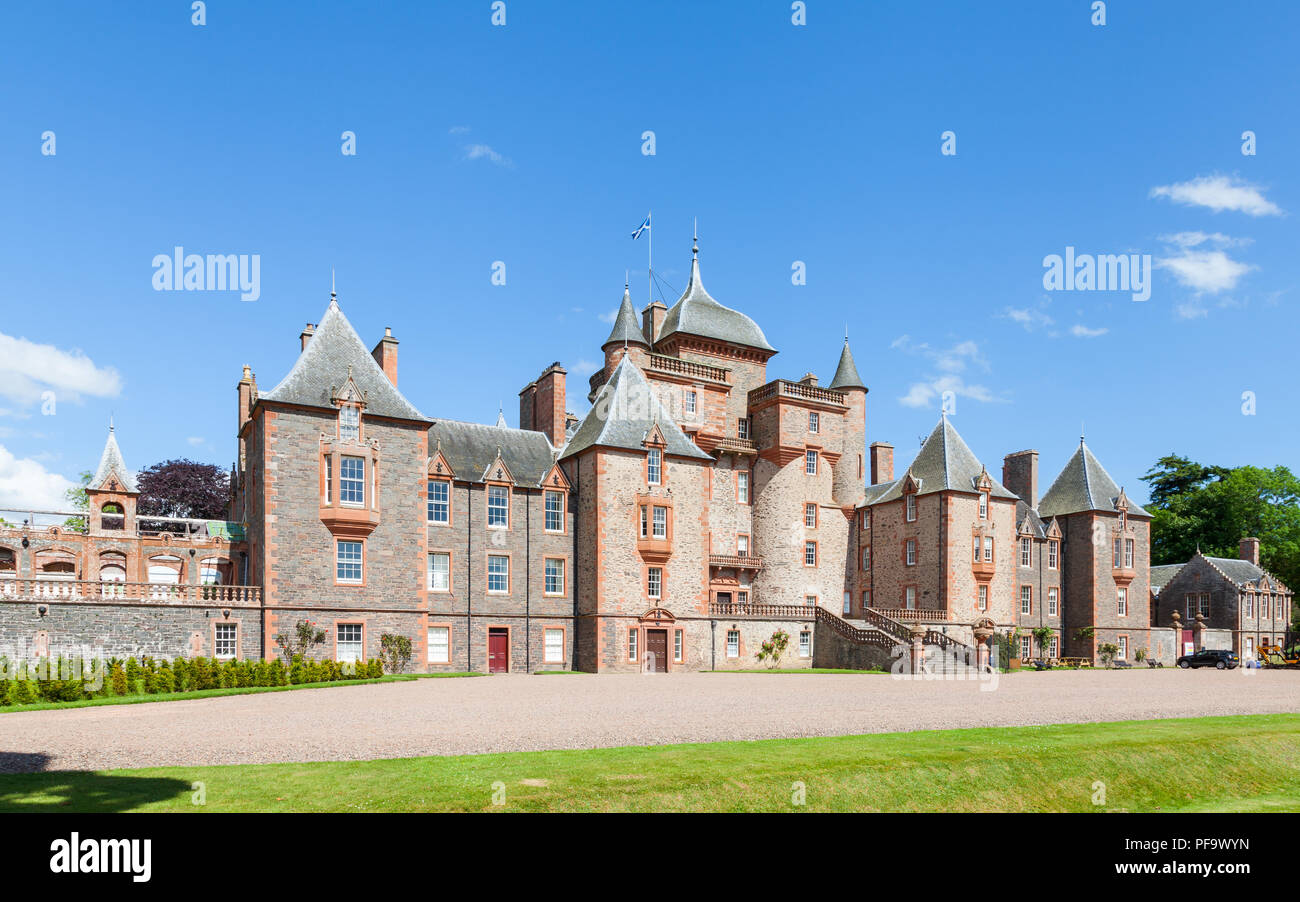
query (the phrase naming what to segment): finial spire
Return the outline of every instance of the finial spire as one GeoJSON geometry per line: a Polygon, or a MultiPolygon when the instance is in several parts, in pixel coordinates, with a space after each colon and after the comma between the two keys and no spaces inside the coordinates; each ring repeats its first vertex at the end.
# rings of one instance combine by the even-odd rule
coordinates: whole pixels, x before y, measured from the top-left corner
{"type": "Polygon", "coordinates": [[[335,271],[333,267],[331,267],[331,300],[335,301],[337,296],[336,292],[335,275],[335,271]]]}
{"type": "Polygon", "coordinates": [[[693,240],[693,247],[692,249],[693,257],[697,257],[699,249],[698,246],[698,217],[694,217],[693,240]]]}
{"type": "Polygon", "coordinates": [[[112,413],[110,413],[110,433],[113,433],[115,429],[114,422],[114,418],[112,413]]]}

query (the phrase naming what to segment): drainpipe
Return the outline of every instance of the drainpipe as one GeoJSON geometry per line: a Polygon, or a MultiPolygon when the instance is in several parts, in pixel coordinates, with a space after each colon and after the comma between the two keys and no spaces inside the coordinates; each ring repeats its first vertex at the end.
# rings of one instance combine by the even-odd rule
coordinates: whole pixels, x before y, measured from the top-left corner
{"type": "Polygon", "coordinates": [[[717,620],[713,618],[710,622],[711,630],[711,670],[716,670],[716,632],[717,620]]]}
{"type": "MultiPolygon", "coordinates": [[[[526,534],[525,545],[526,549],[525,556],[525,654],[526,673],[531,673],[531,629],[530,610],[532,558],[531,551],[531,493],[525,493],[525,526],[526,534]]],[[[545,579],[545,573],[543,567],[543,579],[545,579]]]]}
{"type": "Polygon", "coordinates": [[[465,644],[467,657],[467,671],[472,671],[472,574],[473,570],[472,561],[472,484],[467,484],[465,509],[467,540],[467,547],[465,563],[465,588],[467,631],[465,644]]]}

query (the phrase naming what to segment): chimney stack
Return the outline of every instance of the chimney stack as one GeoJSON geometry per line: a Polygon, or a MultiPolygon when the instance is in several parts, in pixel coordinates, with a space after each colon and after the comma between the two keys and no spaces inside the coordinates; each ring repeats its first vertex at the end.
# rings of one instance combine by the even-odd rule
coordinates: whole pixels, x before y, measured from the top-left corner
{"type": "Polygon", "coordinates": [[[1034,450],[1025,450],[1005,455],[1002,476],[1003,485],[1018,496],[1032,509],[1037,509],[1038,498],[1037,494],[1038,480],[1038,452],[1034,450]]]}
{"type": "Polygon", "coordinates": [[[1239,543],[1239,558],[1244,561],[1248,561],[1256,566],[1260,566],[1260,539],[1253,537],[1247,537],[1241,539],[1239,543]]]}
{"type": "Polygon", "coordinates": [[[661,301],[654,301],[642,310],[642,331],[647,343],[653,346],[658,339],[668,308],[661,301]]]}
{"type": "Polygon", "coordinates": [[[237,434],[239,438],[239,470],[243,471],[246,464],[246,441],[242,434],[244,426],[249,422],[253,400],[256,389],[255,379],[248,365],[244,365],[241,379],[237,385],[238,403],[238,425],[237,434]]]}
{"type": "Polygon", "coordinates": [[[894,445],[883,442],[873,442],[870,446],[870,470],[871,484],[876,485],[894,480],[893,465],[894,445]]]}
{"type": "Polygon", "coordinates": [[[398,384],[397,364],[397,350],[398,342],[392,335],[390,327],[386,327],[384,336],[372,351],[372,355],[394,387],[398,384]]]}
{"type": "Polygon", "coordinates": [[[543,432],[557,449],[565,444],[568,415],[566,411],[566,371],[558,361],[545,369],[539,377],[520,392],[520,428],[543,432]]]}
{"type": "Polygon", "coordinates": [[[300,351],[305,351],[308,343],[314,334],[315,325],[308,323],[300,334],[300,342],[301,344],[300,351]]]}

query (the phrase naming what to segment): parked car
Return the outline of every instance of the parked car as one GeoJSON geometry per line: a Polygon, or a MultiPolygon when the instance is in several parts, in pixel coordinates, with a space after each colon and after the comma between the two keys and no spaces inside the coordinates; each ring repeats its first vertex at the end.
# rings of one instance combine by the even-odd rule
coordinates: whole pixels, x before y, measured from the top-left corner
{"type": "Polygon", "coordinates": [[[1177,666],[1184,669],[1212,666],[1220,670],[1236,668],[1240,662],[1237,654],[1231,650],[1215,649],[1204,649],[1189,655],[1180,656],[1177,660],[1177,666]]]}

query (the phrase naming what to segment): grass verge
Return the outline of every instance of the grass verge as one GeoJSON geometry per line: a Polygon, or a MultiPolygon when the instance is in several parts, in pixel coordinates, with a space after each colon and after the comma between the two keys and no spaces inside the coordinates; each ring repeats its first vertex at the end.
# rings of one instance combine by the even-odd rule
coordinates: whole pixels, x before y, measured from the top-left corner
{"type": "Polygon", "coordinates": [[[408,681],[420,679],[483,676],[476,672],[458,673],[406,674],[387,675],[381,678],[320,682],[268,687],[237,687],[159,694],[140,694],[105,697],[66,702],[40,702],[23,705],[0,707],[0,714],[32,711],[176,701],[251,694],[279,692],[318,688],[338,688],[362,685],[408,681]]]}
{"type": "Polygon", "coordinates": [[[1243,811],[1300,809],[1300,715],[1286,714],[896,733],[859,736],[340,762],[155,768],[98,772],[60,772],[0,775],[0,811],[253,811],[257,812],[564,811],[1012,811],[1243,811]],[[202,783],[204,805],[194,804],[195,784],[202,783]],[[793,804],[801,784],[806,804],[793,804]],[[1104,785],[1104,804],[1096,805],[1100,783],[1104,785]]]}

